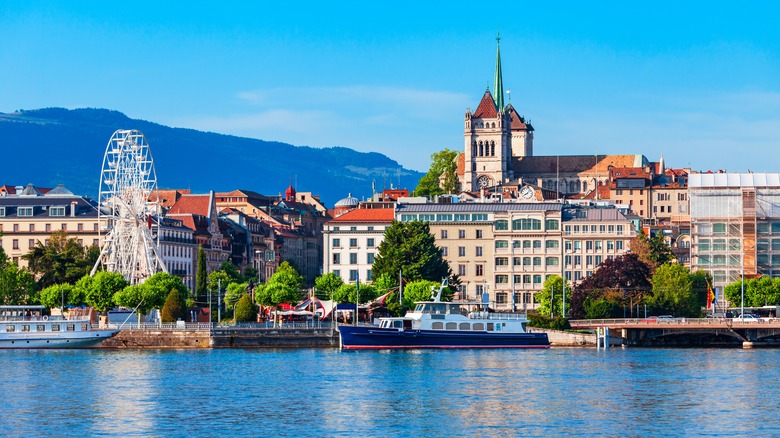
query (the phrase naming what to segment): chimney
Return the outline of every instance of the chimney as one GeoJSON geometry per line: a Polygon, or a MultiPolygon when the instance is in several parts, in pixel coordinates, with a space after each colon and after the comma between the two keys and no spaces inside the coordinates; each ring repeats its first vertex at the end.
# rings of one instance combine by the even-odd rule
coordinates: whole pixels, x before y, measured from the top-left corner
{"type": "Polygon", "coordinates": [[[77,201],[73,200],[75,201],[71,201],[71,207],[70,216],[75,218],[76,214],[77,201]]]}

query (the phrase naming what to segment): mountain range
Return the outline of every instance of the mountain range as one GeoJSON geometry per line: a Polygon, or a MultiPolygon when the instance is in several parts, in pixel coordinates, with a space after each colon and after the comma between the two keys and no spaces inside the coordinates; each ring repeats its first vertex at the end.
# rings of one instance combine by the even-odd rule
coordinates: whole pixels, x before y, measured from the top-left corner
{"type": "Polygon", "coordinates": [[[317,148],[167,126],[143,120],[132,119],[118,111],[103,109],[83,109],[45,108],[0,114],[0,144],[3,152],[0,170],[0,184],[23,185],[31,183],[39,187],[52,187],[62,184],[76,194],[97,198],[104,153],[109,139],[117,129],[135,129],[141,131],[148,141],[154,161],[159,188],[189,189],[194,193],[240,189],[250,190],[267,195],[279,195],[292,183],[298,191],[312,191],[327,207],[350,194],[359,198],[372,196],[372,184],[379,191],[390,186],[414,189],[423,173],[404,168],[397,162],[382,154],[360,152],[344,147],[317,148]]]}

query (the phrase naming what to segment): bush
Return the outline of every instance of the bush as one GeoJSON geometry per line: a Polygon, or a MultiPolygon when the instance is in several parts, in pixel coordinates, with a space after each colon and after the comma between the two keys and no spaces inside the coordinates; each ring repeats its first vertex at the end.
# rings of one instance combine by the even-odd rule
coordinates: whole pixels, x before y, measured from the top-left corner
{"type": "Polygon", "coordinates": [[[175,322],[180,319],[184,320],[186,311],[181,300],[181,295],[177,289],[173,288],[170,292],[161,311],[161,319],[163,323],[170,323],[175,322]]]}
{"type": "Polygon", "coordinates": [[[257,311],[256,306],[252,303],[251,296],[247,293],[242,296],[237,303],[235,307],[235,322],[255,322],[257,318],[257,311]]]}
{"type": "Polygon", "coordinates": [[[558,316],[552,319],[544,315],[534,312],[528,314],[528,326],[539,328],[558,330],[566,330],[571,328],[568,319],[558,316]]]}

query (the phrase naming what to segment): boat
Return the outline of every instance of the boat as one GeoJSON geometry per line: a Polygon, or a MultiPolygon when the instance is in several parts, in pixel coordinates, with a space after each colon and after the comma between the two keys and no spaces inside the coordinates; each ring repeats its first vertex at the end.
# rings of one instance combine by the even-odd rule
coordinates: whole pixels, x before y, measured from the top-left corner
{"type": "Polygon", "coordinates": [[[7,305],[0,307],[0,349],[73,348],[84,348],[94,346],[118,333],[119,329],[100,329],[95,327],[88,318],[84,317],[65,318],[60,316],[49,316],[44,314],[45,306],[33,305],[7,305]]]}
{"type": "Polygon", "coordinates": [[[525,314],[513,313],[497,313],[488,311],[487,304],[476,302],[441,302],[442,291],[448,284],[444,280],[438,291],[432,291],[432,301],[416,302],[414,310],[409,312],[403,317],[380,317],[378,325],[342,325],[338,327],[341,348],[346,350],[369,349],[411,349],[434,348],[444,349],[467,348],[549,348],[550,344],[546,333],[529,332],[526,328],[527,319],[525,314]]]}

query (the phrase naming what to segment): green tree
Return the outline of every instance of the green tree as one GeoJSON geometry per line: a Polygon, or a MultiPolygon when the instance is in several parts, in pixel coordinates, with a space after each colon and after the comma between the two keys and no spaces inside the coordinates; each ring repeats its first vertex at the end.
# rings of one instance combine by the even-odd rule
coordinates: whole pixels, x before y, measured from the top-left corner
{"type": "Polygon", "coordinates": [[[303,279],[301,275],[285,260],[277,269],[273,276],[269,279],[267,283],[258,287],[255,293],[256,302],[261,305],[274,306],[283,303],[295,303],[299,301],[302,295],[301,290],[303,279]]]}
{"type": "Polygon", "coordinates": [[[197,261],[195,294],[195,298],[198,303],[205,303],[207,300],[207,280],[206,259],[204,250],[202,245],[199,246],[197,261]]]}
{"type": "Polygon", "coordinates": [[[343,280],[338,276],[331,272],[330,272],[315,278],[315,293],[318,298],[325,299],[331,299],[335,291],[344,284],[343,280]]]}
{"type": "MultiPolygon", "coordinates": [[[[9,263],[9,259],[2,246],[1,244],[0,247],[0,269],[2,269],[9,263]]],[[[0,234],[0,242],[2,239],[3,234],[1,231],[0,234]]]]}
{"type": "Polygon", "coordinates": [[[658,233],[655,237],[649,238],[642,230],[630,241],[629,246],[632,253],[636,254],[643,263],[650,267],[651,272],[661,265],[672,262],[676,259],[670,248],[665,241],[662,233],[658,233]]]}
{"type": "MultiPolygon", "coordinates": [[[[747,307],[756,307],[768,305],[776,305],[780,304],[780,278],[771,278],[767,276],[763,276],[759,278],[746,279],[744,283],[744,294],[745,300],[744,305],[747,307]]],[[[733,307],[741,306],[742,302],[742,280],[737,281],[729,284],[725,287],[725,295],[733,307]]]]}
{"type": "Polygon", "coordinates": [[[93,280],[93,276],[85,275],[75,283],[72,293],[71,305],[79,306],[80,305],[86,304],[86,298],[91,288],[93,280]]]}
{"type": "MultiPolygon", "coordinates": [[[[415,307],[415,303],[421,301],[431,301],[434,294],[437,293],[441,283],[425,280],[417,280],[404,285],[402,304],[399,313],[402,314],[415,307]]],[[[451,299],[451,290],[447,289],[442,295],[442,301],[447,301],[451,299]]]]}
{"type": "MultiPolygon", "coordinates": [[[[551,275],[545,281],[541,290],[534,294],[534,302],[539,304],[536,310],[540,314],[546,316],[562,316],[563,312],[563,301],[562,290],[565,283],[562,277],[557,275],[551,275]]],[[[571,291],[568,285],[566,285],[566,301],[567,313],[570,308],[570,303],[571,291]]]]}
{"type": "Polygon", "coordinates": [[[26,254],[21,257],[28,262],[28,268],[33,274],[37,280],[38,286],[44,288],[56,284],[68,283],[73,284],[89,272],[97,260],[100,251],[96,246],[86,248],[79,244],[76,238],[68,237],[67,231],[59,231],[52,234],[45,243],[38,241],[34,247],[26,254]]]}
{"type": "Polygon", "coordinates": [[[379,246],[373,266],[373,273],[377,278],[385,274],[392,277],[397,276],[402,268],[404,277],[407,281],[428,280],[438,283],[444,278],[448,279],[451,286],[459,285],[459,280],[453,274],[448,263],[443,257],[441,248],[436,246],[434,237],[430,232],[429,222],[419,221],[402,222],[394,221],[391,226],[386,229],[383,242],[379,246]]]}
{"type": "MultiPolygon", "coordinates": [[[[358,290],[355,284],[343,284],[334,292],[333,297],[334,300],[339,303],[354,303],[356,302],[358,290]]],[[[360,284],[359,291],[359,303],[366,303],[378,297],[375,287],[369,284],[360,284]]]]}
{"type": "Polygon", "coordinates": [[[254,303],[252,303],[251,297],[249,293],[244,293],[238,301],[235,307],[235,318],[234,318],[236,322],[253,322],[257,320],[257,309],[254,303]]]}
{"type": "Polygon", "coordinates": [[[618,300],[615,305],[621,309],[620,313],[611,315],[611,317],[622,317],[623,313],[622,308],[640,300],[642,296],[648,293],[651,289],[650,276],[650,268],[640,260],[638,254],[630,253],[615,258],[605,260],[598,268],[595,273],[575,286],[571,296],[571,310],[570,317],[576,319],[586,317],[586,301],[592,305],[605,298],[609,301],[618,300]]]}
{"type": "Polygon", "coordinates": [[[650,304],[655,312],[684,317],[700,317],[702,304],[692,287],[693,283],[690,272],[683,265],[667,263],[659,266],[652,278],[652,295],[649,299],[650,304]]]}
{"type": "Polygon", "coordinates": [[[164,303],[161,313],[161,318],[162,322],[167,323],[175,322],[180,319],[184,320],[186,308],[184,308],[184,304],[181,300],[181,292],[175,289],[171,289],[164,303]]]}
{"type": "Polygon", "coordinates": [[[38,288],[31,273],[27,269],[20,267],[14,262],[6,262],[4,267],[0,268],[0,302],[5,305],[11,305],[34,304],[38,299],[37,292],[38,288]]]}
{"type": "Polygon", "coordinates": [[[62,308],[64,303],[65,305],[72,304],[70,300],[75,286],[67,283],[50,286],[42,290],[39,295],[39,300],[42,305],[51,308],[58,307],[62,308]]]}
{"type": "Polygon", "coordinates": [[[445,193],[450,194],[455,193],[457,188],[457,158],[460,152],[453,150],[445,149],[431,155],[431,165],[428,172],[421,178],[414,193],[419,196],[433,196],[445,193]]]}
{"type": "Polygon", "coordinates": [[[90,306],[100,312],[104,312],[113,305],[113,298],[115,294],[125,288],[128,284],[122,275],[116,272],[100,271],[93,276],[86,294],[85,302],[90,306]]]}
{"type": "Polygon", "coordinates": [[[230,261],[224,261],[220,266],[220,270],[226,273],[229,277],[231,282],[236,283],[244,283],[246,280],[243,275],[239,272],[238,268],[230,261]]]}
{"type": "Polygon", "coordinates": [[[224,300],[227,309],[234,309],[238,301],[247,293],[248,287],[248,283],[233,283],[229,283],[225,291],[224,300]]]}

